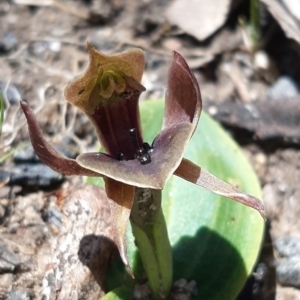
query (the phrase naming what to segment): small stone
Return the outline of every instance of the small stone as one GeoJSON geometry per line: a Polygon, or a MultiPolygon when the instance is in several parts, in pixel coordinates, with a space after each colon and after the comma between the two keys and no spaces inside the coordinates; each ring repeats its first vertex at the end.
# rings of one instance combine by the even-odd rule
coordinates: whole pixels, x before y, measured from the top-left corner
{"type": "Polygon", "coordinates": [[[174,283],[174,287],[178,288],[182,288],[181,289],[185,287],[187,283],[187,280],[183,278],[181,279],[180,279],[175,282],[174,283]]]}
{"type": "Polygon", "coordinates": [[[270,67],[270,61],[268,56],[266,52],[262,51],[257,51],[254,56],[254,67],[257,69],[268,70],[270,67]]]}
{"type": "Polygon", "coordinates": [[[62,215],[61,211],[56,207],[58,206],[53,205],[51,206],[50,206],[47,212],[48,221],[51,225],[53,230],[57,231],[58,232],[61,230],[62,226],[62,215]]]}
{"type": "Polygon", "coordinates": [[[282,182],[278,184],[278,191],[283,194],[286,193],[287,189],[288,189],[287,184],[286,184],[283,182],[282,182]]]}
{"type": "Polygon", "coordinates": [[[259,281],[261,281],[266,277],[268,270],[268,266],[264,263],[259,263],[256,268],[255,273],[255,279],[259,281]]]}
{"type": "Polygon", "coordinates": [[[50,41],[49,43],[48,41],[48,46],[49,50],[51,50],[53,52],[57,53],[61,51],[61,42],[57,41],[50,41]]]}
{"type": "Polygon", "coordinates": [[[208,113],[212,116],[213,116],[217,114],[218,110],[217,106],[213,105],[208,108],[208,113]]]}
{"type": "Polygon", "coordinates": [[[0,194],[0,205],[5,206],[3,207],[7,207],[10,203],[11,202],[7,199],[1,199],[2,197],[1,196],[1,192],[0,194]]]}
{"type": "Polygon", "coordinates": [[[0,38],[0,54],[7,54],[12,51],[16,49],[17,48],[17,44],[18,42],[14,34],[9,32],[6,32],[2,38],[0,38]]]}
{"type": "Polygon", "coordinates": [[[14,280],[14,274],[10,273],[6,273],[4,274],[0,274],[0,294],[0,299],[3,299],[1,296],[5,295],[9,292],[11,292],[14,280]]]}
{"type": "Polygon", "coordinates": [[[2,82],[4,81],[0,82],[0,89],[2,92],[2,94],[6,96],[8,100],[11,105],[19,105],[20,100],[24,99],[23,98],[23,95],[21,90],[19,89],[21,88],[16,85],[11,83],[8,85],[7,86],[7,82],[2,82]]]}
{"type": "Polygon", "coordinates": [[[255,161],[261,165],[262,165],[266,164],[267,158],[265,154],[263,153],[259,153],[255,155],[255,161]]]}
{"type": "Polygon", "coordinates": [[[39,159],[35,153],[32,147],[32,145],[29,145],[19,150],[14,153],[13,158],[15,163],[33,162],[39,162],[39,159]]]}
{"type": "Polygon", "coordinates": [[[291,77],[287,76],[280,76],[269,89],[268,92],[268,97],[271,99],[287,98],[297,96],[299,92],[299,89],[296,83],[291,77]]]}
{"type": "Polygon", "coordinates": [[[51,184],[56,184],[61,183],[63,179],[63,175],[56,172],[51,169],[45,165],[41,164],[20,164],[11,167],[10,185],[14,185],[27,186],[27,187],[32,186],[47,187],[53,185],[51,184]]]}
{"type": "Polygon", "coordinates": [[[277,277],[278,282],[282,285],[289,286],[291,286],[299,288],[300,286],[300,258],[298,257],[292,257],[289,259],[287,259],[279,263],[276,269],[277,277]]]}
{"type": "Polygon", "coordinates": [[[77,157],[79,153],[77,148],[71,145],[70,140],[67,138],[63,138],[62,141],[62,143],[58,145],[59,144],[55,144],[54,146],[57,151],[61,153],[67,157],[71,158],[75,158],[77,157]]]}
{"type": "Polygon", "coordinates": [[[5,239],[0,238],[0,254],[1,252],[0,259],[0,273],[13,273],[16,268],[16,267],[20,265],[20,261],[17,255],[13,252],[9,246],[4,240],[5,239]]]}
{"type": "Polygon", "coordinates": [[[2,0],[0,3],[0,16],[3,15],[5,15],[8,11],[9,13],[10,7],[10,6],[8,2],[9,1],[6,1],[2,0]]]}
{"type": "Polygon", "coordinates": [[[193,280],[189,282],[186,279],[182,278],[173,283],[173,286],[171,291],[170,298],[172,300],[189,300],[193,299],[193,296],[197,294],[197,291],[196,282],[193,280]]]}
{"type": "MultiPolygon", "coordinates": [[[[108,51],[113,51],[116,45],[116,41],[113,41],[111,38],[112,34],[113,36],[113,31],[111,27],[108,27],[106,26],[91,32],[90,37],[90,42],[97,48],[102,50],[100,51],[106,52],[104,51],[110,52],[108,51]]],[[[84,35],[84,40],[86,40],[86,38],[84,35]]]]}
{"type": "MultiPolygon", "coordinates": [[[[9,172],[1,170],[0,171],[0,182],[1,186],[4,186],[6,182],[7,183],[9,180],[9,172]]],[[[2,193],[1,193],[2,191],[0,191],[0,195],[2,195],[2,193]]]]}
{"type": "Polygon", "coordinates": [[[274,246],[281,256],[289,258],[292,257],[296,256],[300,256],[300,237],[296,236],[282,236],[284,237],[277,238],[275,241],[274,246]]]}
{"type": "Polygon", "coordinates": [[[43,56],[46,51],[47,51],[48,47],[48,46],[47,42],[43,41],[34,41],[29,44],[28,49],[29,53],[33,55],[38,57],[43,56]]]}
{"type": "Polygon", "coordinates": [[[18,291],[13,291],[8,294],[6,298],[6,300],[31,300],[31,297],[28,291],[24,290],[16,290],[18,291]]]}
{"type": "Polygon", "coordinates": [[[190,281],[189,284],[188,282],[186,286],[186,290],[189,294],[193,295],[196,295],[197,293],[197,289],[196,282],[197,281],[194,280],[190,281]]]}
{"type": "MultiPolygon", "coordinates": [[[[38,163],[41,161],[40,160],[36,154],[31,144],[19,150],[14,153],[13,158],[15,163],[27,163],[31,162],[32,163],[38,163]]],[[[62,143],[64,144],[54,145],[54,146],[57,151],[70,158],[74,158],[78,156],[78,152],[76,148],[77,147],[72,147],[72,145],[70,145],[70,139],[67,138],[63,138],[62,143]]]]}
{"type": "Polygon", "coordinates": [[[143,284],[145,285],[135,285],[134,290],[134,299],[137,300],[149,300],[150,298],[150,293],[149,288],[147,284],[143,284]]]}
{"type": "Polygon", "coordinates": [[[182,47],[182,43],[180,39],[172,37],[168,37],[170,38],[166,38],[162,43],[163,47],[167,49],[167,50],[174,51],[179,51],[182,47]]]}

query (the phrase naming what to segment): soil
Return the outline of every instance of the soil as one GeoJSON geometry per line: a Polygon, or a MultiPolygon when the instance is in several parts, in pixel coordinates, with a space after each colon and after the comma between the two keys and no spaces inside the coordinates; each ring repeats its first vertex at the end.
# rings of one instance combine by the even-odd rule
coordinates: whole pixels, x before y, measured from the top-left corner
{"type": "MultiPolygon", "coordinates": [[[[64,220],[64,215],[75,211],[75,207],[68,207],[68,198],[81,183],[81,179],[63,177],[39,163],[29,144],[25,120],[19,109],[19,100],[25,100],[37,113],[39,123],[50,140],[70,158],[99,146],[92,127],[86,117],[67,104],[63,97],[63,89],[70,80],[84,71],[88,62],[86,46],[87,40],[104,53],[114,53],[132,46],[144,48],[147,62],[143,83],[147,90],[142,99],[162,98],[165,91],[166,76],[172,50],[177,50],[185,56],[200,84],[205,110],[220,120],[240,145],[256,171],[261,182],[268,221],[261,255],[251,277],[238,299],[273,300],[300,299],[300,279],[299,256],[287,252],[294,247],[300,237],[299,219],[300,207],[300,162],[299,113],[292,122],[287,116],[282,122],[283,130],[274,127],[274,121],[260,125],[242,122],[243,116],[232,121],[217,114],[228,104],[237,103],[247,109],[251,104],[255,108],[258,103],[265,103],[267,108],[272,100],[267,95],[277,79],[288,75],[296,85],[300,85],[300,70],[295,62],[300,60],[300,45],[287,39],[275,20],[265,12],[268,21],[262,30],[271,34],[262,36],[264,43],[263,54],[271,61],[267,69],[256,68],[251,50],[245,46],[238,21],[240,16],[249,13],[243,4],[233,10],[226,24],[207,40],[201,42],[167,23],[164,14],[169,1],[116,1],[64,1],[63,7],[56,4],[39,6],[22,5],[3,0],[0,4],[0,87],[8,99],[0,144],[0,254],[0,299],[41,299],[41,288],[48,284],[42,278],[46,272],[48,280],[58,280],[57,269],[47,266],[49,254],[55,248],[54,241],[58,233],[72,225],[64,220]],[[260,135],[260,126],[268,129],[267,134],[260,135]],[[291,261],[293,269],[284,266],[291,261]],[[280,238],[286,238],[285,242],[280,244],[280,238]]],[[[76,276],[81,279],[82,286],[78,287],[78,281],[72,282],[72,273],[68,274],[71,284],[63,289],[79,289],[83,298],[85,289],[93,290],[95,299],[102,293],[103,279],[101,274],[89,280],[86,266],[94,256],[90,252],[88,260],[84,254],[76,276]]],[[[104,261],[96,261],[104,270],[115,252],[114,245],[98,238],[97,233],[105,228],[91,223],[87,245],[102,244],[104,261]]],[[[287,107],[286,95],[278,97],[278,107],[287,107]]],[[[299,109],[300,95],[295,95],[290,102],[299,109]]],[[[104,215],[107,208],[104,201],[99,204],[104,215]]],[[[61,246],[69,247],[62,237],[61,246]]],[[[76,239],[76,229],[72,236],[76,239]]],[[[94,210],[90,205],[87,209],[94,210]]]]}

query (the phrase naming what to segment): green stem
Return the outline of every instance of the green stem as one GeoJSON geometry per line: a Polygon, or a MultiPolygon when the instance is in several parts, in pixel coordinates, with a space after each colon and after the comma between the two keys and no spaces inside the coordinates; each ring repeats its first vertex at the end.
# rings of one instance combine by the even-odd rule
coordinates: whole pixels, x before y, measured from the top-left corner
{"type": "Polygon", "coordinates": [[[172,264],[172,249],[170,244],[165,219],[161,207],[161,191],[149,189],[137,188],[135,199],[130,218],[132,229],[145,271],[148,277],[150,289],[151,290],[153,299],[166,299],[170,291],[173,273],[172,264]]]}

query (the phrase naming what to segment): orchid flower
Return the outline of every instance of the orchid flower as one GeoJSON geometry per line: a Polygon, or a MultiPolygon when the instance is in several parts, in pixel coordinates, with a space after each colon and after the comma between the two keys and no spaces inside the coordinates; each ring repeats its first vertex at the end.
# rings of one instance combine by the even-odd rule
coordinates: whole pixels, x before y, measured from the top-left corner
{"type": "Polygon", "coordinates": [[[125,233],[137,193],[152,194],[163,189],[169,178],[174,175],[255,209],[264,217],[264,208],[262,203],[256,198],[242,192],[219,179],[183,157],[185,149],[195,130],[199,120],[202,107],[201,95],[197,81],[182,56],[175,51],[168,76],[164,116],[162,129],[151,144],[146,143],[142,137],[138,104],[139,95],[146,89],[141,85],[142,74],[144,70],[145,60],[144,52],[139,49],[131,49],[118,54],[106,55],[99,52],[88,43],[90,62],[88,67],[84,74],[72,81],[65,89],[65,96],[66,100],[84,112],[95,126],[98,137],[105,152],[85,153],[78,156],[76,160],[67,158],[56,151],[43,137],[33,113],[26,103],[22,101],[21,106],[27,119],[32,144],[41,161],[56,171],[68,175],[98,176],[103,177],[111,211],[114,222],[115,241],[118,247],[123,262],[128,266],[126,247],[125,233]]]}

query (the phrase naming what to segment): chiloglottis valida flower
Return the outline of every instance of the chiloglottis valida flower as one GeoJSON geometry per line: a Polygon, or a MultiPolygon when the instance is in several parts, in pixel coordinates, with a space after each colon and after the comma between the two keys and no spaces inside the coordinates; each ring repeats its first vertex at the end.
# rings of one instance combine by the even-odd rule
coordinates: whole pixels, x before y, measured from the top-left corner
{"type": "Polygon", "coordinates": [[[114,55],[105,55],[97,51],[93,46],[88,43],[90,62],[88,67],[84,74],[72,81],[65,89],[65,96],[66,100],[84,112],[95,126],[98,137],[105,152],[85,153],[78,156],[76,160],[67,158],[59,153],[43,138],[34,114],[25,102],[20,103],[27,119],[31,141],[36,153],[43,162],[55,171],[68,175],[100,176],[104,178],[106,191],[114,223],[115,241],[119,249],[122,260],[128,266],[125,242],[125,233],[134,199],[136,188],[143,188],[161,190],[173,174],[195,184],[211,190],[215,193],[232,199],[255,209],[265,218],[263,205],[256,197],[243,193],[236,188],[224,182],[183,157],[185,149],[197,126],[200,116],[202,105],[201,95],[197,81],[182,56],[175,51],[168,76],[163,125],[161,131],[156,137],[151,145],[144,142],[142,136],[138,103],[139,96],[145,89],[141,84],[142,75],[144,70],[145,60],[144,52],[139,49],[131,49],[114,55]]]}

